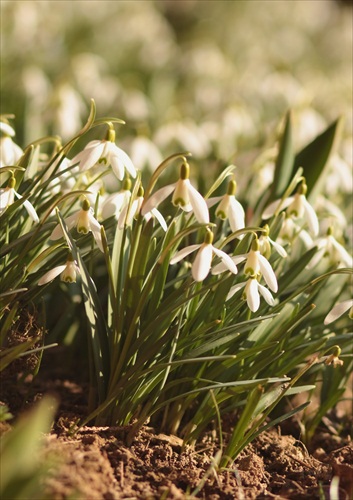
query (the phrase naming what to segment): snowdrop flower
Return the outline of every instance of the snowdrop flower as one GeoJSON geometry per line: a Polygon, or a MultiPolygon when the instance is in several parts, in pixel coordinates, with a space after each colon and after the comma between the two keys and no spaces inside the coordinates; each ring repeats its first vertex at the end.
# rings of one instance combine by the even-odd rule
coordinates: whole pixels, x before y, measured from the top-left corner
{"type": "Polygon", "coordinates": [[[259,308],[260,304],[260,294],[270,306],[273,306],[275,302],[273,297],[269,290],[259,283],[255,276],[250,276],[250,278],[245,282],[236,285],[231,288],[227,296],[226,300],[228,300],[239,290],[244,287],[243,299],[246,300],[249,308],[252,312],[256,312],[259,308]]]}
{"type": "Polygon", "coordinates": [[[198,222],[206,224],[209,223],[209,217],[208,208],[206,202],[199,192],[192,186],[189,180],[189,166],[187,162],[184,162],[180,169],[180,177],[177,182],[166,186],[158,190],[152,195],[148,199],[144,204],[142,208],[142,213],[143,215],[155,208],[173,192],[172,203],[187,212],[193,211],[198,222]]]}
{"type": "Polygon", "coordinates": [[[10,136],[6,135],[0,138],[0,168],[7,166],[11,166],[16,164],[23,154],[23,150],[16,144],[15,144],[10,136]]]}
{"type": "Polygon", "coordinates": [[[70,252],[67,259],[66,264],[58,266],[45,273],[42,277],[38,282],[39,286],[46,284],[50,282],[55,278],[60,275],[61,281],[72,283],[76,282],[76,277],[80,272],[76,262],[75,262],[71,253],[70,252]]]}
{"type": "Polygon", "coordinates": [[[118,219],[121,212],[124,207],[128,205],[131,195],[131,179],[125,179],[121,190],[108,196],[103,202],[101,211],[103,220],[113,216],[118,219]]]}
{"type": "MultiPolygon", "coordinates": [[[[94,237],[98,247],[103,253],[103,248],[101,236],[101,226],[98,221],[94,218],[93,211],[88,200],[85,198],[83,202],[80,210],[74,214],[66,218],[65,221],[69,230],[76,226],[77,231],[82,234],[86,234],[91,231],[94,237]]],[[[63,233],[60,223],[54,229],[49,238],[54,241],[63,237],[63,233]]]]}
{"type": "Polygon", "coordinates": [[[224,266],[224,271],[230,271],[236,275],[238,271],[236,265],[231,258],[226,253],[212,245],[214,234],[208,229],[203,243],[189,246],[176,253],[176,255],[171,259],[170,264],[175,264],[194,251],[199,250],[192,265],[192,276],[195,281],[203,281],[207,276],[211,268],[211,262],[214,254],[220,258],[224,266]]]}
{"type": "Polygon", "coordinates": [[[227,193],[224,196],[211,198],[206,201],[208,207],[212,207],[215,203],[220,202],[216,209],[215,215],[223,220],[228,219],[232,232],[245,228],[245,213],[243,208],[241,204],[236,200],[235,195],[237,185],[235,180],[231,180],[228,185],[227,193]]]}
{"type": "Polygon", "coordinates": [[[307,249],[311,248],[313,245],[313,240],[307,231],[303,229],[295,223],[291,217],[286,216],[281,228],[278,236],[278,240],[284,244],[289,242],[293,244],[293,243],[297,236],[298,236],[307,249]]]}
{"type": "MultiPolygon", "coordinates": [[[[132,224],[133,219],[141,210],[142,205],[144,201],[144,191],[141,185],[138,190],[136,199],[130,205],[126,204],[121,211],[118,221],[118,228],[121,229],[126,225],[128,226],[132,224]]],[[[156,208],[152,208],[150,211],[143,214],[144,220],[149,221],[153,216],[157,219],[161,226],[164,231],[167,231],[167,225],[165,220],[163,216],[156,208]]]]}
{"type": "Polygon", "coordinates": [[[339,244],[333,235],[332,227],[329,227],[328,231],[326,236],[317,240],[316,245],[319,249],[307,267],[311,268],[315,267],[324,257],[328,259],[329,264],[336,265],[342,265],[346,267],[353,267],[353,258],[340,243],[339,244]]]}
{"type": "Polygon", "coordinates": [[[342,302],[336,304],[332,309],[327,315],[324,320],[325,325],[329,324],[333,322],[340,317],[347,311],[349,310],[348,314],[350,319],[353,319],[353,299],[349,299],[342,302]]]}
{"type": "Polygon", "coordinates": [[[107,166],[111,165],[113,171],[119,180],[123,180],[125,168],[134,179],[137,175],[136,170],[129,156],[121,149],[116,146],[115,141],[115,130],[109,128],[106,140],[94,140],[89,142],[84,149],[71,160],[72,165],[78,163],[81,171],[88,170],[98,163],[103,164],[107,166]]]}
{"type": "Polygon", "coordinates": [[[283,246],[273,240],[269,237],[269,226],[266,224],[264,227],[265,233],[264,233],[260,236],[258,240],[260,253],[265,257],[268,258],[271,256],[271,246],[275,249],[280,256],[284,258],[287,257],[287,253],[283,246]]]}
{"type": "Polygon", "coordinates": [[[0,133],[1,131],[4,135],[12,137],[15,135],[15,130],[5,121],[0,121],[0,133]]]}
{"type": "MultiPolygon", "coordinates": [[[[250,251],[246,254],[242,254],[231,257],[234,263],[237,264],[245,260],[244,272],[247,277],[259,279],[262,275],[266,283],[273,292],[277,292],[278,286],[276,276],[269,262],[259,251],[259,242],[257,238],[254,238],[250,251]]],[[[218,274],[225,270],[222,262],[213,268],[212,274],[218,274]]],[[[250,285],[254,287],[258,285],[250,285]]]]}
{"type": "Polygon", "coordinates": [[[267,207],[261,217],[266,220],[280,210],[286,209],[286,214],[294,219],[305,219],[308,225],[310,233],[314,236],[317,236],[319,231],[319,225],[316,213],[312,206],[309,203],[306,198],[307,186],[303,180],[296,193],[284,200],[276,200],[267,207]]]}
{"type": "MultiPolygon", "coordinates": [[[[15,189],[16,181],[12,175],[9,180],[6,188],[0,188],[0,215],[5,211],[7,207],[14,203],[15,197],[22,200],[22,196],[18,194],[15,189]]],[[[39,223],[39,218],[32,204],[26,199],[23,203],[24,208],[26,209],[29,215],[35,223],[39,223]]]]}

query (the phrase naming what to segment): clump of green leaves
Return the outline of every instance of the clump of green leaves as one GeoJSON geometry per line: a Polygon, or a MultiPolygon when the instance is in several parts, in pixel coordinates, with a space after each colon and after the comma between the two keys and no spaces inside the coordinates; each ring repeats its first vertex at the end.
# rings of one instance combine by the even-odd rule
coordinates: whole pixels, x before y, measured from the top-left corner
{"type": "MultiPolygon", "coordinates": [[[[349,346],[352,339],[347,315],[333,328],[324,325],[324,318],[336,302],[346,294],[347,282],[352,272],[349,266],[351,258],[330,232],[317,241],[319,221],[312,206],[337,134],[338,122],[295,155],[291,137],[291,114],[287,115],[280,141],[272,186],[266,194],[246,196],[253,201],[243,208],[236,192],[235,167],[231,165],[210,181],[204,176],[208,191],[203,197],[195,188],[188,153],[175,154],[163,161],[149,178],[136,171],[128,156],[115,145],[114,118],[94,120],[94,105],[85,128],[29,181],[35,195],[31,198],[39,216],[39,227],[33,231],[14,234],[10,219],[6,222],[10,236],[4,254],[8,262],[27,256],[28,264],[21,275],[4,266],[4,282],[29,287],[22,297],[35,300],[42,291],[34,284],[45,285],[58,276],[75,287],[80,286],[87,320],[91,374],[90,408],[85,423],[131,425],[128,441],[132,441],[141,426],[149,420],[165,432],[178,433],[188,443],[196,442],[208,426],[226,414],[234,415],[234,428],[225,448],[220,431],[223,467],[263,430],[306,408],[309,400],[288,412],[282,403],[285,398],[315,390],[316,381],[328,368],[327,363],[337,364],[339,352],[344,363],[336,385],[353,371],[349,346]],[[105,139],[89,142],[67,165],[63,172],[72,175],[74,189],[64,193],[59,168],[77,139],[94,126],[108,126],[105,139]],[[121,183],[121,189],[106,196],[104,177],[111,169],[121,183]],[[50,189],[52,175],[59,180],[54,197],[50,189]],[[323,265],[314,262],[322,255],[323,265]],[[272,416],[275,407],[281,415],[272,416]],[[162,182],[169,175],[170,183],[162,182]]],[[[1,216],[11,216],[20,205],[7,207],[1,216]]],[[[9,311],[20,303],[19,299],[10,298],[9,311]]],[[[313,430],[322,415],[321,410],[310,424],[313,430]]],[[[333,396],[326,409],[338,401],[333,396]]]]}

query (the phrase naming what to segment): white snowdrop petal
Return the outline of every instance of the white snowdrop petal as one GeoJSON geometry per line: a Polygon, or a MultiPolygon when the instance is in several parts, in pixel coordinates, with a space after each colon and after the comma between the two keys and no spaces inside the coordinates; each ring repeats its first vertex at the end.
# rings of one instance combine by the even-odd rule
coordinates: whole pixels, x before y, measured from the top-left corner
{"type": "Polygon", "coordinates": [[[14,190],[5,188],[4,189],[0,189],[0,211],[1,211],[5,210],[8,206],[12,204],[14,199],[14,190]]]}
{"type": "Polygon", "coordinates": [[[163,216],[159,211],[158,209],[154,208],[151,211],[151,212],[156,219],[157,219],[161,226],[164,231],[167,231],[167,225],[165,220],[163,216]]]}
{"type": "Polygon", "coordinates": [[[207,224],[209,221],[209,215],[208,208],[206,202],[200,193],[188,182],[188,190],[190,202],[191,206],[192,204],[193,211],[198,222],[207,224]]]}
{"type": "Polygon", "coordinates": [[[262,217],[264,220],[268,219],[273,216],[275,212],[279,209],[283,210],[289,206],[294,200],[294,196],[291,196],[284,200],[280,199],[273,202],[268,205],[265,209],[262,215],[262,217]]]}
{"type": "Polygon", "coordinates": [[[66,268],[66,264],[64,265],[58,266],[52,269],[43,275],[38,282],[39,287],[40,286],[48,283],[63,272],[66,268]]]}
{"type": "Polygon", "coordinates": [[[260,284],[258,284],[258,289],[260,293],[268,304],[271,306],[274,306],[275,302],[275,301],[272,295],[268,289],[262,285],[260,284]]]}
{"type": "Polygon", "coordinates": [[[117,156],[112,156],[110,159],[111,166],[114,173],[119,180],[122,180],[124,177],[124,173],[125,173],[124,169],[124,165],[120,158],[117,156]]]}
{"type": "Polygon", "coordinates": [[[339,243],[338,243],[336,239],[332,237],[331,242],[332,245],[336,251],[340,259],[341,263],[342,263],[347,267],[353,267],[353,259],[352,257],[343,246],[339,243]]]}
{"type": "Polygon", "coordinates": [[[154,208],[155,208],[174,191],[176,184],[177,183],[175,183],[163,187],[158,190],[148,198],[141,211],[142,215],[144,215],[148,212],[149,212],[154,208]]]}
{"type": "Polygon", "coordinates": [[[226,298],[226,302],[227,301],[234,296],[236,292],[237,292],[246,285],[246,282],[242,282],[244,283],[237,284],[232,287],[231,288],[228,293],[226,298]]]}
{"type": "Polygon", "coordinates": [[[218,196],[220,197],[215,197],[209,198],[205,200],[208,208],[210,208],[223,199],[223,196],[218,196]]]}
{"type": "Polygon", "coordinates": [[[243,229],[245,226],[245,215],[243,207],[241,205],[234,197],[230,197],[230,208],[228,214],[229,221],[231,229],[234,232],[238,230],[243,229]]]}
{"type": "Polygon", "coordinates": [[[27,200],[25,200],[23,204],[29,215],[35,223],[39,223],[39,218],[35,209],[31,203],[27,200]]]}
{"type": "Polygon", "coordinates": [[[223,251],[213,247],[213,251],[216,255],[222,259],[222,263],[226,266],[226,270],[230,270],[233,274],[237,274],[238,270],[236,265],[231,257],[223,251]]]}
{"type": "Polygon", "coordinates": [[[207,276],[210,270],[211,266],[212,256],[213,250],[211,244],[202,244],[200,249],[197,254],[192,267],[192,275],[195,281],[203,281],[207,276]]]}
{"type": "Polygon", "coordinates": [[[196,244],[185,247],[184,249],[183,249],[177,252],[174,256],[170,261],[171,266],[172,265],[178,262],[191,253],[197,249],[201,247],[201,244],[196,244]]]}
{"type": "Polygon", "coordinates": [[[317,236],[319,232],[319,224],[317,216],[315,211],[313,208],[306,199],[303,199],[303,204],[307,222],[308,224],[310,233],[314,236],[317,236]]]}
{"type": "MultiPolygon", "coordinates": [[[[49,238],[49,239],[54,241],[64,236],[60,223],[54,229],[51,234],[49,238]]],[[[73,228],[76,224],[77,223],[78,213],[75,213],[65,219],[65,222],[69,230],[73,228]]]]}
{"type": "Polygon", "coordinates": [[[258,289],[258,283],[256,279],[250,279],[246,285],[245,290],[247,303],[249,307],[249,308],[252,312],[256,312],[258,309],[260,305],[260,299],[258,289]]]}
{"type": "Polygon", "coordinates": [[[114,143],[112,148],[111,146],[111,151],[112,157],[117,157],[122,162],[126,169],[133,178],[136,178],[137,173],[132,161],[125,151],[124,151],[118,147],[117,147],[114,143]]]}
{"type": "Polygon", "coordinates": [[[281,245],[277,242],[269,238],[270,243],[280,256],[284,258],[287,257],[288,254],[287,253],[283,246],[281,245]]]}
{"type": "Polygon", "coordinates": [[[325,318],[324,320],[324,324],[326,325],[331,323],[337,319],[341,316],[352,307],[353,307],[353,299],[349,299],[347,300],[339,303],[335,305],[325,318]]]}
{"type": "MultiPolygon", "coordinates": [[[[216,275],[221,273],[227,270],[227,269],[226,265],[222,262],[213,267],[212,272],[212,274],[216,275]]],[[[241,262],[245,260],[247,257],[247,255],[245,254],[241,254],[234,256],[230,257],[234,264],[236,265],[241,262]]]]}
{"type": "Polygon", "coordinates": [[[260,254],[258,256],[260,269],[266,282],[269,287],[273,292],[277,292],[278,288],[277,279],[275,274],[270,264],[265,257],[260,254]]]}
{"type": "Polygon", "coordinates": [[[79,163],[80,170],[85,171],[91,168],[97,163],[101,156],[103,152],[105,144],[104,142],[98,141],[100,143],[94,146],[87,147],[80,153],[73,158],[70,163],[72,165],[79,163]]]}
{"type": "Polygon", "coordinates": [[[7,135],[12,137],[15,135],[15,131],[9,124],[4,122],[0,122],[0,128],[1,132],[2,132],[7,135]]]}

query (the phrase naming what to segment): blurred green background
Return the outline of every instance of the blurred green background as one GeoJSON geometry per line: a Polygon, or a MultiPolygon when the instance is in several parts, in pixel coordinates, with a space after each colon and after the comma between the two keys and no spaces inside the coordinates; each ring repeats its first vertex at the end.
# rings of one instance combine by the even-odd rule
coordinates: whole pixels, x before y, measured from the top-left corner
{"type": "Polygon", "coordinates": [[[87,116],[90,98],[95,98],[99,115],[113,115],[126,119],[127,125],[121,134],[143,134],[151,138],[164,154],[175,151],[176,142],[200,157],[208,157],[212,152],[226,159],[243,147],[262,144],[268,132],[290,106],[296,110],[298,146],[309,140],[329,122],[342,114],[346,115],[345,136],[350,138],[352,130],[352,8],[349,3],[330,0],[283,1],[279,0],[223,1],[182,0],[82,1],[25,1],[1,0],[1,113],[16,113],[17,141],[24,144],[48,133],[57,133],[67,140],[75,133],[87,116]]]}

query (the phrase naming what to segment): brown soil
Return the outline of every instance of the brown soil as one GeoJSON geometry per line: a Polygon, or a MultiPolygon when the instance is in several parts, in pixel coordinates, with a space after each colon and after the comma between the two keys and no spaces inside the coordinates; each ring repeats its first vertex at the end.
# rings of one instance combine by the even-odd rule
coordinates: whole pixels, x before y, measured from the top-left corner
{"type": "MultiPolygon", "coordinates": [[[[246,448],[227,470],[219,471],[213,462],[217,451],[217,437],[210,431],[196,447],[182,447],[182,440],[175,436],[166,436],[149,427],[143,427],[129,448],[126,444],[127,427],[82,427],[75,435],[70,435],[69,430],[74,422],[85,413],[86,406],[83,385],[74,381],[77,377],[69,379],[62,376],[63,371],[52,367],[50,374],[46,369],[34,380],[27,379],[27,383],[17,384],[14,391],[15,382],[11,377],[3,384],[0,400],[7,403],[12,413],[19,414],[45,393],[55,394],[61,401],[59,413],[51,434],[45,437],[44,458],[57,457],[53,473],[45,481],[46,498],[53,500],[75,500],[162,499],[169,500],[200,498],[211,500],[232,499],[246,500],[259,499],[321,500],[330,498],[330,486],[333,476],[339,477],[339,500],[353,500],[353,444],[349,436],[348,424],[339,435],[335,429],[337,415],[332,414],[316,435],[310,453],[298,437],[298,427],[295,421],[289,421],[282,427],[264,433],[246,448]]],[[[224,429],[230,428],[229,422],[225,422],[224,429]]],[[[225,431],[224,440],[228,437],[225,431]]]]}

